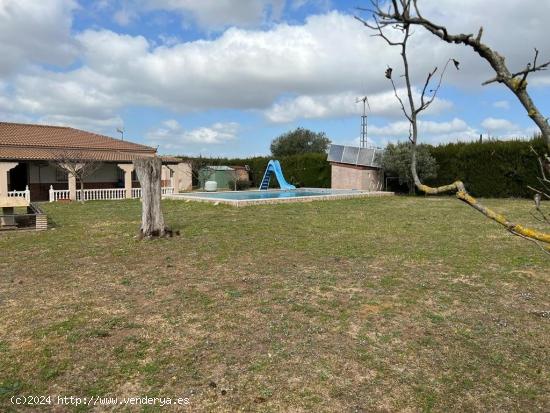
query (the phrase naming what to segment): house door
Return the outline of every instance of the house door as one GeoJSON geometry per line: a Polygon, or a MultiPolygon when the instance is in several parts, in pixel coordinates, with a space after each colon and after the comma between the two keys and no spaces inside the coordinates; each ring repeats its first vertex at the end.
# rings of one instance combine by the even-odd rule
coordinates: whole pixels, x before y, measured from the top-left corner
{"type": "Polygon", "coordinates": [[[28,183],[28,163],[19,163],[16,167],[10,170],[10,190],[23,191],[28,183]]]}

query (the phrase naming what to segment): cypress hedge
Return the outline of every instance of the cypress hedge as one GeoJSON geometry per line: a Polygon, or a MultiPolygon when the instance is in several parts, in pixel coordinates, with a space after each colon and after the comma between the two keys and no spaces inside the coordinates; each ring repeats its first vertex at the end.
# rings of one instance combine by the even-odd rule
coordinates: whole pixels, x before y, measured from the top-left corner
{"type": "MultiPolygon", "coordinates": [[[[542,137],[535,137],[529,140],[511,140],[505,141],[491,140],[483,142],[452,143],[430,147],[430,151],[437,161],[437,177],[425,181],[429,185],[434,186],[445,185],[462,179],[471,195],[478,197],[521,197],[530,198],[534,195],[526,186],[538,186],[537,178],[540,174],[536,157],[530,148],[531,146],[541,155],[549,151],[542,137]]],[[[286,180],[298,187],[311,187],[326,188],[330,187],[331,173],[330,166],[325,153],[307,153],[279,158],[286,180]]],[[[251,187],[259,187],[267,164],[272,157],[238,158],[191,158],[203,165],[249,165],[250,173],[251,187]]],[[[272,179],[271,186],[277,187],[276,179],[272,179]]]]}
{"type": "MultiPolygon", "coordinates": [[[[327,160],[327,155],[323,153],[306,153],[303,154],[279,157],[284,176],[288,182],[299,187],[306,187],[329,188],[330,184],[331,174],[330,165],[327,160]]],[[[269,160],[274,158],[266,156],[267,157],[237,158],[184,158],[194,160],[196,165],[206,166],[207,165],[248,165],[250,168],[249,174],[251,183],[251,187],[259,187],[269,160]]],[[[274,187],[278,187],[276,179],[272,179],[270,186],[274,187]]],[[[193,184],[196,185],[195,178],[193,184]]]]}
{"type": "Polygon", "coordinates": [[[532,197],[533,193],[526,186],[538,186],[537,178],[540,174],[536,157],[530,149],[531,145],[540,155],[547,152],[547,148],[542,138],[536,137],[529,140],[491,141],[481,142],[453,143],[432,147],[431,152],[438,164],[437,177],[425,182],[432,186],[446,185],[456,180],[462,180],[471,194],[477,197],[532,197]]]}

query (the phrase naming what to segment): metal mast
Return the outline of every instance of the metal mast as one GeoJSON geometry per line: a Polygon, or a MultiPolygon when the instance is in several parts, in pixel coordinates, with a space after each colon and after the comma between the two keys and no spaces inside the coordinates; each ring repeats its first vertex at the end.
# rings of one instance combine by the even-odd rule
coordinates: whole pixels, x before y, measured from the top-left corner
{"type": "Polygon", "coordinates": [[[367,123],[368,125],[367,118],[366,109],[367,105],[370,107],[367,96],[365,96],[361,98],[357,98],[356,103],[363,101],[363,113],[361,117],[361,126],[360,143],[360,147],[362,148],[366,148],[367,146],[367,123]]]}
{"type": "Polygon", "coordinates": [[[121,140],[124,140],[124,126],[120,127],[118,127],[116,128],[117,132],[121,134],[121,140]]]}

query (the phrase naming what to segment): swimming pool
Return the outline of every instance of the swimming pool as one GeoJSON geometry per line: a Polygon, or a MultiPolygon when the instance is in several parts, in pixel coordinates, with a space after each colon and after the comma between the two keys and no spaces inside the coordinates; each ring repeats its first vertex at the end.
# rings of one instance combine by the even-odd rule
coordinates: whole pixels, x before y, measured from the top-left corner
{"type": "Polygon", "coordinates": [[[165,198],[170,199],[177,199],[189,201],[195,201],[227,204],[235,206],[242,206],[246,205],[288,202],[305,202],[317,200],[325,200],[342,199],[359,197],[393,195],[391,192],[351,190],[325,189],[323,188],[302,188],[294,190],[266,190],[236,191],[206,192],[183,193],[166,195],[165,198]]]}

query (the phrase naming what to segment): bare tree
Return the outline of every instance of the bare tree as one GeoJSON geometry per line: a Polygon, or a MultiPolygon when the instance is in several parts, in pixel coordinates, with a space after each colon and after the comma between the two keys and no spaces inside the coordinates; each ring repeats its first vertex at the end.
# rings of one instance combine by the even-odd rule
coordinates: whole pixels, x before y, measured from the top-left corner
{"type": "Polygon", "coordinates": [[[171,236],[173,235],[172,231],[165,227],[164,219],[161,207],[161,203],[162,191],[161,186],[162,162],[160,157],[153,157],[137,159],[133,161],[138,179],[140,183],[142,196],[142,221],[140,231],[140,238],[147,238],[171,236]]]}
{"type": "Polygon", "coordinates": [[[532,211],[532,215],[538,220],[545,223],[550,224],[550,214],[543,209],[541,201],[544,199],[548,201],[550,198],[550,156],[546,155],[542,156],[537,153],[533,147],[530,148],[537,158],[539,166],[540,176],[538,177],[539,187],[527,187],[535,193],[534,198],[534,211],[532,211]]]}
{"type": "Polygon", "coordinates": [[[550,234],[517,224],[483,205],[468,193],[463,183],[459,181],[447,185],[434,188],[423,184],[418,176],[416,161],[416,147],[418,140],[418,117],[434,100],[441,85],[443,75],[451,61],[458,71],[459,62],[449,58],[435,84],[437,67],[427,74],[419,101],[415,103],[407,55],[407,44],[411,34],[411,26],[422,26],[436,36],[449,43],[463,44],[473,48],[479,55],[489,63],[495,72],[495,77],[483,83],[484,85],[494,82],[502,83],[512,91],[526,110],[529,117],[537,124],[545,141],[550,149],[550,126],[547,119],[539,111],[527,91],[527,77],[533,72],[543,70],[550,66],[550,62],[538,63],[539,50],[535,49],[533,61],[527,64],[525,68],[517,72],[510,71],[505,62],[505,58],[482,42],[483,28],[480,28],[476,36],[472,34],[450,34],[446,28],[424,18],[419,11],[417,0],[391,0],[385,9],[378,0],[371,0],[371,7],[363,10],[369,12],[372,20],[365,20],[359,17],[355,17],[369,28],[375,31],[374,35],[382,38],[391,46],[399,47],[401,51],[408,102],[405,104],[399,95],[392,76],[393,69],[388,67],[385,75],[390,80],[396,97],[406,118],[410,124],[409,138],[413,148],[412,153],[411,170],[415,185],[419,190],[427,194],[438,194],[448,192],[455,192],[458,199],[466,203],[487,217],[499,223],[512,233],[535,243],[545,251],[550,253],[550,234]],[[388,28],[400,31],[402,35],[401,40],[394,40],[385,33],[388,28]]]}
{"type": "Polygon", "coordinates": [[[101,167],[102,163],[96,160],[91,159],[82,151],[64,150],[56,154],[55,159],[53,163],[57,168],[66,172],[69,176],[73,176],[80,185],[80,201],[85,202],[84,189],[84,183],[91,175],[101,167]]]}

